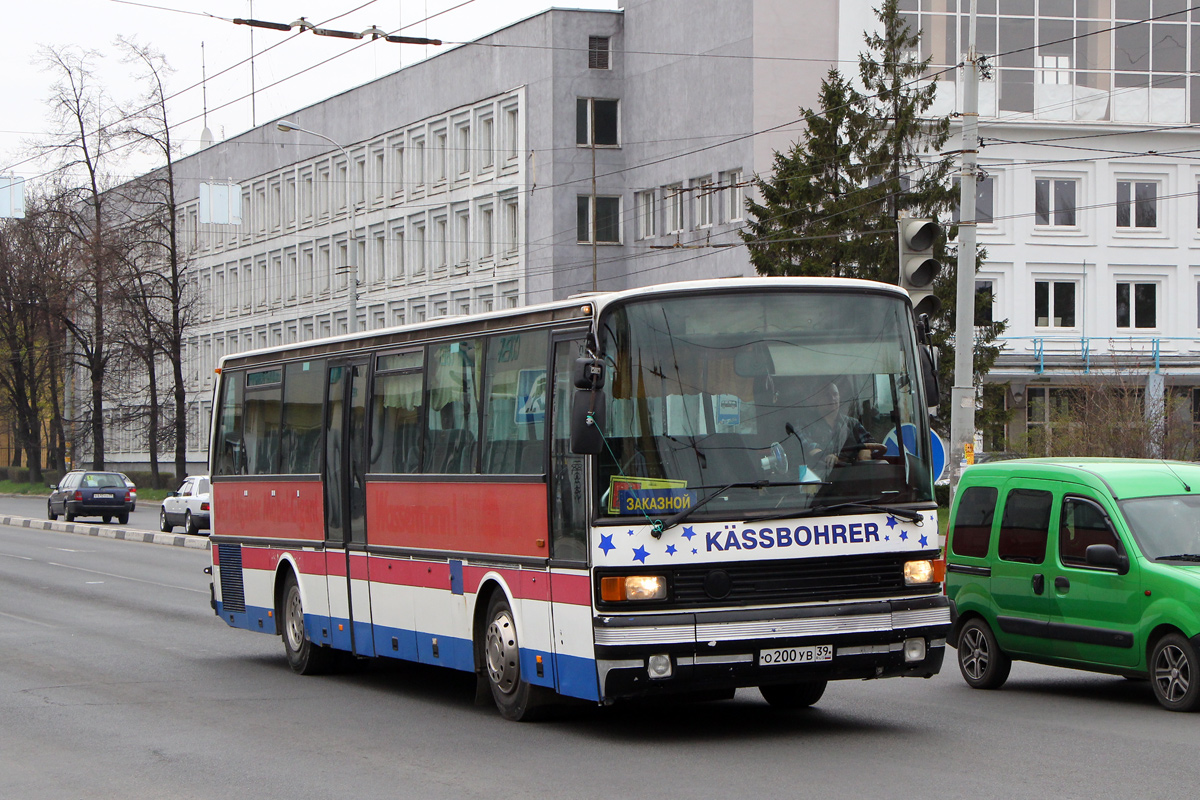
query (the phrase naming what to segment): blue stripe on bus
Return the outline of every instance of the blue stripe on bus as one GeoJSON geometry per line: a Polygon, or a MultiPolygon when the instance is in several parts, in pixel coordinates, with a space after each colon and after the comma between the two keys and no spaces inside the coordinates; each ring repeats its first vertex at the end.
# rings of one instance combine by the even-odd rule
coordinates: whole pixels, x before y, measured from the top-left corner
{"type": "MultiPolygon", "coordinates": [[[[443,666],[467,672],[474,672],[473,643],[468,639],[376,625],[369,626],[374,638],[367,639],[368,623],[361,622],[356,625],[356,635],[361,643],[366,640],[374,646],[374,655],[443,666]],[[438,657],[433,656],[433,639],[438,642],[438,657]]],[[[600,702],[595,660],[583,657],[560,655],[529,648],[520,648],[522,678],[529,683],[555,689],[562,695],[600,702]],[[542,677],[537,676],[537,656],[542,658],[542,677]]],[[[328,644],[336,649],[350,651],[349,620],[305,614],[305,629],[311,641],[328,644]]],[[[247,607],[246,612],[225,612],[223,603],[218,602],[217,615],[232,627],[275,634],[274,619],[268,614],[273,610],[259,607],[247,607]]]]}

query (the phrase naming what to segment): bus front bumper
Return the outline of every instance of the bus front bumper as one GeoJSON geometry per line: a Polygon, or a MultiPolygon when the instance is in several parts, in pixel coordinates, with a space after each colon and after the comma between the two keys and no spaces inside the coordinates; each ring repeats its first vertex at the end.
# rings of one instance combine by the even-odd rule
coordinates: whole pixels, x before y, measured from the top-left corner
{"type": "Polygon", "coordinates": [[[621,698],[824,680],[863,679],[901,676],[930,677],[940,671],[951,621],[948,598],[939,596],[852,603],[834,603],[775,611],[767,609],[640,615],[599,615],[594,618],[595,649],[602,699],[607,702],[621,698]]]}

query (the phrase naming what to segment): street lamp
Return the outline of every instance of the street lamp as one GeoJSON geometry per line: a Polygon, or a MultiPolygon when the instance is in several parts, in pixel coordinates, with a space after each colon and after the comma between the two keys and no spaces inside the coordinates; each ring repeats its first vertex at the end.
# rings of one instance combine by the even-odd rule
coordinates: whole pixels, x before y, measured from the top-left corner
{"type": "Polygon", "coordinates": [[[285,132],[301,132],[321,138],[338,148],[346,159],[346,175],[345,188],[349,227],[348,240],[348,255],[349,287],[347,308],[348,312],[348,332],[353,333],[357,332],[358,247],[356,236],[356,222],[355,205],[351,190],[353,164],[350,155],[344,147],[329,137],[317,132],[303,128],[291,121],[279,121],[276,126],[278,130],[285,132]]]}

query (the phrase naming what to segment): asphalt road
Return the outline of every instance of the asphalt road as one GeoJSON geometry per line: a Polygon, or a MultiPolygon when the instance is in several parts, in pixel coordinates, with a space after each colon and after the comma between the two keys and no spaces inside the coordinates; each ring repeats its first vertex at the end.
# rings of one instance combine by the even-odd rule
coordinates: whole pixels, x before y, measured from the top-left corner
{"type": "Polygon", "coordinates": [[[934,679],[833,683],[816,709],[777,714],[750,689],[729,702],[568,708],[547,723],[506,723],[489,707],[474,707],[471,677],[433,668],[385,662],[360,664],[332,677],[298,677],[289,672],[277,637],[229,629],[208,608],[207,551],[0,526],[0,798],[372,798],[649,797],[750,798],[925,797],[1191,797],[1199,715],[1172,714],[1158,708],[1146,683],[1018,663],[1005,689],[987,693],[966,688],[952,663],[934,679]]]}

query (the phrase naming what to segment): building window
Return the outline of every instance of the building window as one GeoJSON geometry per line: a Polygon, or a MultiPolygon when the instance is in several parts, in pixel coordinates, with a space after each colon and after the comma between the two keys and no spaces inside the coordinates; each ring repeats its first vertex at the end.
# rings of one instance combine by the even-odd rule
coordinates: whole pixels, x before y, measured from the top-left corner
{"type": "MultiPolygon", "coordinates": [[[[976,207],[975,220],[977,224],[994,224],[994,180],[992,176],[988,175],[976,181],[976,207]]],[[[957,225],[960,221],[959,200],[961,196],[960,179],[954,178],[955,203],[952,213],[952,222],[957,225]]]]}
{"type": "Polygon", "coordinates": [[[463,124],[456,127],[457,146],[457,171],[460,176],[469,174],[471,170],[471,129],[469,124],[463,124]]]}
{"type": "Polygon", "coordinates": [[[984,326],[993,324],[994,284],[993,280],[975,280],[975,287],[976,300],[975,321],[975,326],[984,326]]]}
{"type": "Polygon", "coordinates": [[[494,119],[489,116],[481,119],[478,125],[480,132],[478,145],[480,154],[480,171],[490,170],[494,165],[494,119]]]}
{"type": "Polygon", "coordinates": [[[479,234],[480,256],[482,260],[492,260],[494,253],[493,210],[491,206],[487,206],[480,209],[479,218],[479,234]]]}
{"type": "Polygon", "coordinates": [[[665,212],[665,232],[669,234],[682,232],[684,225],[683,192],[682,184],[674,184],[663,188],[665,212]]]}
{"type": "Polygon", "coordinates": [[[1060,55],[1038,55],[1038,83],[1042,84],[1065,85],[1071,85],[1070,56],[1060,55]]]}
{"type": "Polygon", "coordinates": [[[1037,225],[1071,227],[1076,226],[1076,203],[1077,181],[1073,179],[1035,179],[1035,212],[1037,225]]]}
{"type": "Polygon", "coordinates": [[[1035,281],[1035,327],[1070,328],[1075,327],[1076,283],[1067,281],[1035,281]]]}
{"type": "Polygon", "coordinates": [[[1156,182],[1130,181],[1117,181],[1116,227],[1157,228],[1157,190],[1158,186],[1156,182]]]}
{"type": "Polygon", "coordinates": [[[505,256],[517,256],[520,246],[520,220],[519,205],[516,199],[504,200],[505,256]]]}
{"type": "MultiPolygon", "coordinates": [[[[595,201],[595,230],[597,243],[620,244],[620,197],[596,196],[595,201]]],[[[592,221],[591,210],[593,198],[589,195],[580,195],[577,199],[577,242],[582,243],[591,243],[592,221]]]]}
{"type": "Polygon", "coordinates": [[[744,194],[742,184],[742,170],[732,170],[721,174],[720,182],[723,190],[724,200],[724,221],[742,220],[744,211],[744,194]]]}
{"type": "Polygon", "coordinates": [[[469,265],[470,255],[470,216],[467,210],[456,212],[455,219],[456,228],[455,235],[455,266],[465,269],[469,265]]]}
{"type": "Polygon", "coordinates": [[[637,239],[643,239],[653,238],[657,235],[656,216],[655,191],[649,190],[637,193],[635,200],[637,211],[637,239]]]}
{"type": "Polygon", "coordinates": [[[1118,328],[1156,328],[1156,283],[1141,283],[1119,282],[1116,285],[1116,324],[1118,328]]]}
{"type": "Polygon", "coordinates": [[[713,224],[713,199],[714,193],[712,176],[706,176],[692,180],[692,187],[694,206],[694,220],[696,228],[709,227],[713,224]]]}
{"type": "Polygon", "coordinates": [[[577,98],[577,144],[585,146],[618,146],[618,101],[589,98],[577,98]]]}
{"type": "Polygon", "coordinates": [[[607,37],[589,36],[588,61],[588,65],[589,69],[607,70],[610,69],[610,38],[607,37]]]}

